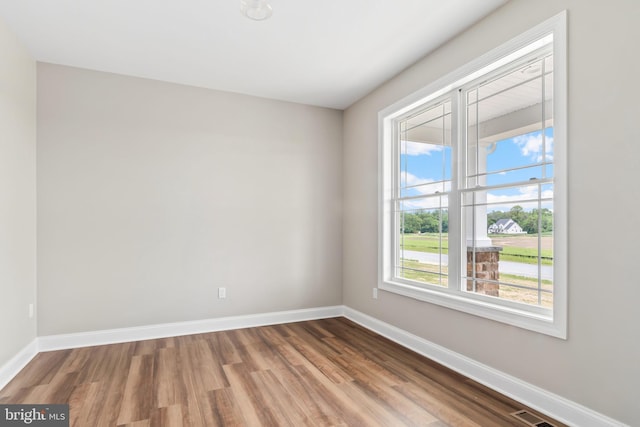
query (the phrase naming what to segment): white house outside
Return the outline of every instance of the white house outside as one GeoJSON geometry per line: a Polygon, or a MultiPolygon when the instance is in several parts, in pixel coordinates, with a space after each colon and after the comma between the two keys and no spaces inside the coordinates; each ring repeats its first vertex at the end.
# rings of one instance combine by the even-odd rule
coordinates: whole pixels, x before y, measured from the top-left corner
{"type": "Polygon", "coordinates": [[[511,219],[500,219],[495,223],[488,227],[488,233],[493,234],[526,234],[526,230],[525,232],[518,223],[511,219]]]}

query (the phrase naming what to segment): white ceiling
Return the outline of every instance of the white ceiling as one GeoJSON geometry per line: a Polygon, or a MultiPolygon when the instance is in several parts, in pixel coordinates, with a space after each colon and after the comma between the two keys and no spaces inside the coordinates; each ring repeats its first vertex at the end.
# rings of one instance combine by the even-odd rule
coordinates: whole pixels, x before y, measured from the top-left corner
{"type": "Polygon", "coordinates": [[[341,109],[345,108],[444,42],[502,5],[508,0],[270,0],[274,13],[267,21],[251,21],[240,14],[238,0],[0,0],[0,16],[18,36],[36,60],[270,98],[341,109]]]}

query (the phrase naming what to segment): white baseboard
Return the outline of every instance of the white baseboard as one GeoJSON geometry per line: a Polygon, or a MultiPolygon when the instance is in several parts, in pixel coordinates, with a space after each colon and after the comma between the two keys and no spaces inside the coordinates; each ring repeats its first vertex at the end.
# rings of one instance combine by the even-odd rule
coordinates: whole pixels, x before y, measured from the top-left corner
{"type": "Polygon", "coordinates": [[[343,316],[422,355],[431,359],[549,416],[571,426],[588,427],[629,427],[624,424],[567,399],[559,396],[490,367],[389,324],[345,306],[325,307],[202,320],[70,334],[43,336],[36,339],[0,368],[0,389],[8,383],[38,352],[126,342],[260,326],[343,316]]]}
{"type": "Polygon", "coordinates": [[[38,347],[38,339],[36,338],[21,350],[11,359],[2,366],[0,368],[0,390],[6,386],[37,354],[39,350],[38,347]]]}
{"type": "Polygon", "coordinates": [[[343,306],[326,307],[257,314],[172,323],[126,328],[67,334],[43,336],[38,338],[39,351],[48,351],[144,340],[218,331],[310,320],[342,316],[343,306]]]}
{"type": "Polygon", "coordinates": [[[583,427],[629,427],[622,423],[574,402],[490,367],[391,325],[348,307],[344,307],[344,317],[395,342],[474,380],[570,426],[583,427]]]}

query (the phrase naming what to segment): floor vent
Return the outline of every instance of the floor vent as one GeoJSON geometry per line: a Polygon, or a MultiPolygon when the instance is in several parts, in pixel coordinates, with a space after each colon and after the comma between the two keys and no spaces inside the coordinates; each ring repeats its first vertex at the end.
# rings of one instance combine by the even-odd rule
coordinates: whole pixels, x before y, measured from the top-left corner
{"type": "Polygon", "coordinates": [[[556,426],[541,418],[525,410],[521,410],[513,413],[511,415],[527,424],[527,425],[537,427],[556,427],[556,426]]]}

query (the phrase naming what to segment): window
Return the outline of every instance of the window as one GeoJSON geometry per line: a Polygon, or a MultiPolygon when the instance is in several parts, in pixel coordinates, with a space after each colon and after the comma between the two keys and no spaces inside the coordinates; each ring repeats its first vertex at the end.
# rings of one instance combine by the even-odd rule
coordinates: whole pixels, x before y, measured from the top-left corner
{"type": "Polygon", "coordinates": [[[566,339],[567,252],[566,207],[566,15],[562,13],[407,98],[380,112],[380,243],[379,288],[566,339]]]}

